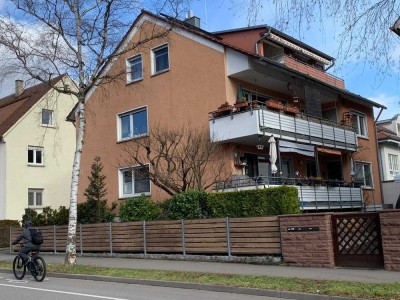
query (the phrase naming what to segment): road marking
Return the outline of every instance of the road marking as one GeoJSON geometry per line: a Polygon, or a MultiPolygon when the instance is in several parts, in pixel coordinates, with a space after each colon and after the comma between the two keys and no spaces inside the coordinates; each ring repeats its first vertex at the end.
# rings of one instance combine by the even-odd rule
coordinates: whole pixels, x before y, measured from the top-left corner
{"type": "Polygon", "coordinates": [[[23,289],[35,290],[39,291],[50,292],[55,293],[72,295],[88,297],[93,298],[103,299],[118,300],[128,300],[130,299],[117,298],[102,296],[87,294],[70,292],[54,290],[37,288],[23,286],[19,286],[6,284],[0,284],[0,286],[11,287],[23,289]]]}

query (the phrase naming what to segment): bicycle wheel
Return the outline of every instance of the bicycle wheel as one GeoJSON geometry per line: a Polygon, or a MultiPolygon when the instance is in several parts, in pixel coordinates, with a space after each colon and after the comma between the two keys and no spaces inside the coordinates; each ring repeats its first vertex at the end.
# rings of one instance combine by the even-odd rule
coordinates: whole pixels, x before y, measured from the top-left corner
{"type": "Polygon", "coordinates": [[[17,255],[14,260],[13,263],[13,272],[16,279],[21,280],[23,279],[26,273],[26,267],[24,263],[24,260],[18,255],[17,255]]]}
{"type": "Polygon", "coordinates": [[[43,258],[39,256],[37,256],[33,261],[35,266],[35,270],[31,271],[31,273],[34,278],[37,282],[42,282],[44,279],[46,275],[46,264],[43,258]]]}

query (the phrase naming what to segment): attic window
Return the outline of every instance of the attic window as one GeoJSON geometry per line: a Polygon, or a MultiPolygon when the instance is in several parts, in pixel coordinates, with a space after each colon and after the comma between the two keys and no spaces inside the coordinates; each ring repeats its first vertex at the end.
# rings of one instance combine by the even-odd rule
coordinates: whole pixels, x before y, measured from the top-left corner
{"type": "Polygon", "coordinates": [[[42,109],[42,125],[45,126],[54,126],[53,121],[53,112],[52,110],[42,109]]]}

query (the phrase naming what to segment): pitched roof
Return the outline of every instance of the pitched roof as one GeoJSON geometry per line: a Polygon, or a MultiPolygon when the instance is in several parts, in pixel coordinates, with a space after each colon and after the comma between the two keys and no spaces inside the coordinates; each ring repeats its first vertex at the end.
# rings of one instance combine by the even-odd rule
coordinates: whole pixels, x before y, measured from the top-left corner
{"type": "MultiPolygon", "coordinates": [[[[17,97],[13,94],[0,99],[0,138],[22,117],[51,89],[50,84],[41,83],[34,86],[25,89],[22,94],[17,97]]],[[[53,85],[59,81],[64,74],[51,80],[49,83],[53,85]]]]}
{"type": "Polygon", "coordinates": [[[389,129],[379,125],[377,127],[377,137],[379,142],[381,142],[389,140],[396,141],[400,142],[400,138],[396,133],[389,129]]]}

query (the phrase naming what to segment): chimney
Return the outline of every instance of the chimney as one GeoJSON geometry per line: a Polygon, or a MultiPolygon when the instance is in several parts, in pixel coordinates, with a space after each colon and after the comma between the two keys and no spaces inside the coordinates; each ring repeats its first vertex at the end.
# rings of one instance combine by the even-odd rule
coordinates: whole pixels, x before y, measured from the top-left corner
{"type": "Polygon", "coordinates": [[[17,97],[21,95],[23,93],[24,89],[24,81],[22,80],[15,80],[15,96],[17,97]]]}
{"type": "Polygon", "coordinates": [[[184,21],[186,23],[195,27],[200,28],[200,18],[197,17],[193,15],[193,11],[191,10],[189,10],[187,17],[184,21]]]}

